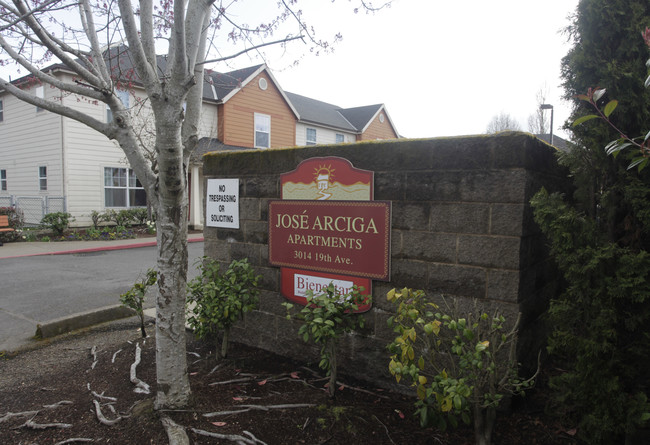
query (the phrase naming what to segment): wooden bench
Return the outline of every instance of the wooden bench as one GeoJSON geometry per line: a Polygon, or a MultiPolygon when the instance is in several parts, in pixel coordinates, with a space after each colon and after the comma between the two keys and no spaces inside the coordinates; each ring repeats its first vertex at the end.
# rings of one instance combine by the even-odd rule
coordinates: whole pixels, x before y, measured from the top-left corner
{"type": "MultiPolygon", "coordinates": [[[[0,215],[0,233],[3,232],[13,232],[14,230],[13,228],[9,227],[9,220],[7,215],[0,215]]],[[[0,241],[0,246],[2,246],[2,241],[0,241]]]]}
{"type": "Polygon", "coordinates": [[[0,215],[0,232],[11,232],[15,230],[9,226],[9,222],[8,215],[0,215]]]}

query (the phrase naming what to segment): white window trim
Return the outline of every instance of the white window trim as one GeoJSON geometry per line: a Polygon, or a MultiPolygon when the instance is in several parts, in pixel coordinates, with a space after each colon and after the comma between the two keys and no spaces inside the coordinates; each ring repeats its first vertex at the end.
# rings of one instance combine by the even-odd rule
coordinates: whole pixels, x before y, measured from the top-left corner
{"type": "Polygon", "coordinates": [[[336,133],[335,136],[335,142],[338,143],[345,143],[346,141],[346,139],[345,134],[341,133],[336,133]],[[341,140],[339,142],[339,135],[341,140]]]}
{"type": "MultiPolygon", "coordinates": [[[[118,98],[127,109],[129,108],[130,104],[130,94],[128,90],[122,90],[116,89],[115,92],[118,98]]],[[[108,123],[112,122],[113,117],[112,112],[108,104],[106,104],[106,122],[108,123]]]]}
{"type": "Polygon", "coordinates": [[[4,121],[4,104],[2,99],[0,99],[0,123],[4,121]]]}
{"type": "Polygon", "coordinates": [[[305,131],[305,144],[309,146],[310,145],[316,145],[317,143],[317,129],[312,127],[307,127],[305,131]],[[310,140],[309,137],[310,131],[313,131],[314,139],[315,140],[310,140]]]}
{"type": "Polygon", "coordinates": [[[125,209],[143,207],[145,206],[132,205],[130,201],[130,190],[144,190],[144,187],[132,186],[130,184],[130,175],[132,174],[135,176],[134,170],[128,167],[123,167],[105,166],[102,170],[102,187],[104,202],[104,208],[125,209]],[[106,169],[121,169],[125,170],[126,178],[126,186],[112,186],[114,185],[107,186],[105,181],[106,175],[106,169]],[[106,203],[106,188],[110,189],[125,190],[125,198],[126,206],[108,206],[106,203]]]}
{"type": "Polygon", "coordinates": [[[39,190],[40,191],[46,191],[48,190],[47,177],[47,167],[46,165],[44,166],[39,166],[38,168],[39,190]],[[40,169],[44,169],[44,175],[42,174],[42,170],[40,169]]]}
{"type": "MultiPolygon", "coordinates": [[[[44,91],[44,87],[41,85],[42,86],[37,86],[35,89],[35,97],[42,99],[45,99],[44,91]]],[[[36,109],[37,112],[40,112],[44,110],[44,109],[37,106],[36,109]]]]}
{"type": "MultiPolygon", "coordinates": [[[[266,149],[270,148],[271,142],[271,116],[266,114],[258,113],[254,113],[254,148],[266,149]],[[262,118],[268,118],[268,134],[268,146],[259,146],[257,143],[257,132],[258,134],[257,125],[257,121],[258,117],[262,118]]],[[[261,134],[266,132],[260,131],[261,134]]]]}

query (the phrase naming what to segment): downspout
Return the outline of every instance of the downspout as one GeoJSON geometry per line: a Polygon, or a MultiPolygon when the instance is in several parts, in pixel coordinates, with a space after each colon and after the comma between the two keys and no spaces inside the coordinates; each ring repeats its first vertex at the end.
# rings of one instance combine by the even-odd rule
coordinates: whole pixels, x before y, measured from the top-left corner
{"type": "MultiPolygon", "coordinates": [[[[68,212],[67,199],[67,192],[66,169],[65,142],[65,131],[64,127],[65,123],[65,119],[63,115],[60,115],[61,123],[60,127],[61,135],[61,171],[62,187],[62,191],[64,202],[64,212],[68,212]]],[[[63,94],[61,91],[60,99],[60,103],[63,103],[63,94]]]]}

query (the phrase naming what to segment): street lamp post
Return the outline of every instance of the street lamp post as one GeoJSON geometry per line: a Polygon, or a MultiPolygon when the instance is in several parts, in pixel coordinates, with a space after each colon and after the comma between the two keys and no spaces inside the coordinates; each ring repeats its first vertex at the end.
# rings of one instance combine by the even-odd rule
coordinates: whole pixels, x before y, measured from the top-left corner
{"type": "Polygon", "coordinates": [[[551,111],[550,132],[550,144],[553,145],[553,120],[554,110],[553,105],[549,104],[541,104],[539,108],[543,110],[550,109],[551,111]]]}

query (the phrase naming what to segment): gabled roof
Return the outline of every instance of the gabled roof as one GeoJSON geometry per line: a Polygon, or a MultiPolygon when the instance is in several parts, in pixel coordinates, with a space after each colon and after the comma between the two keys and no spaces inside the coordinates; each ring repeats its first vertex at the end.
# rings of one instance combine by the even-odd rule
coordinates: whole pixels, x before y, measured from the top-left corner
{"type": "Polygon", "coordinates": [[[311,123],[332,127],[348,131],[355,132],[359,129],[354,125],[341,114],[341,108],[334,105],[330,104],[293,93],[286,92],[287,96],[299,113],[301,121],[311,123]]]}
{"type": "Polygon", "coordinates": [[[259,69],[266,66],[262,64],[226,73],[221,73],[209,70],[205,70],[204,83],[204,89],[203,94],[204,98],[222,101],[226,98],[228,98],[238,90],[253,77],[262,71],[259,69]]]}
{"type": "Polygon", "coordinates": [[[341,113],[361,132],[365,131],[368,126],[382,109],[384,108],[383,104],[376,104],[378,105],[373,105],[351,108],[341,110],[341,113]]]}
{"type": "MultiPolygon", "coordinates": [[[[338,106],[299,95],[294,93],[286,92],[286,95],[294,105],[298,112],[300,117],[300,121],[304,123],[310,123],[356,133],[363,133],[378,114],[382,111],[386,114],[384,105],[380,104],[350,108],[342,108],[338,106]]],[[[392,121],[388,118],[391,125],[392,121]]]]}

